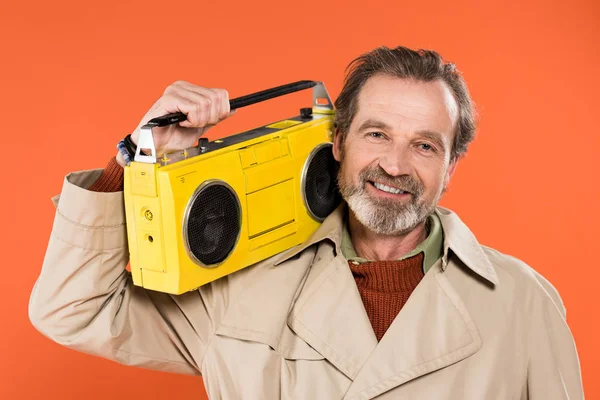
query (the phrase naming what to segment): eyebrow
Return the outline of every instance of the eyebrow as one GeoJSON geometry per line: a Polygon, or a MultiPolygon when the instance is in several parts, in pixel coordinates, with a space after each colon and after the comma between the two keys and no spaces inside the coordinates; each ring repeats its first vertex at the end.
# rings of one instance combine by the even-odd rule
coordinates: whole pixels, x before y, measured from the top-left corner
{"type": "Polygon", "coordinates": [[[358,133],[371,128],[390,130],[390,126],[385,123],[385,122],[377,120],[372,119],[368,119],[362,123],[359,128],[358,133]]]}

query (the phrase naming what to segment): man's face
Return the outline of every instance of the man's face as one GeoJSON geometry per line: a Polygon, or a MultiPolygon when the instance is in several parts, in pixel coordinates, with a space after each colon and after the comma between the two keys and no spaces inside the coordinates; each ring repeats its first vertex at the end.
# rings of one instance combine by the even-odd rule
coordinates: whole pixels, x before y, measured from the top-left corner
{"type": "Polygon", "coordinates": [[[397,235],[409,232],[434,211],[456,166],[456,162],[450,163],[450,157],[455,128],[458,118],[458,106],[450,90],[444,82],[437,81],[425,83],[401,79],[385,75],[376,75],[368,80],[360,91],[358,99],[358,109],[342,145],[340,133],[335,136],[333,149],[334,157],[341,165],[338,177],[340,192],[361,224],[372,231],[386,235],[397,235]]]}

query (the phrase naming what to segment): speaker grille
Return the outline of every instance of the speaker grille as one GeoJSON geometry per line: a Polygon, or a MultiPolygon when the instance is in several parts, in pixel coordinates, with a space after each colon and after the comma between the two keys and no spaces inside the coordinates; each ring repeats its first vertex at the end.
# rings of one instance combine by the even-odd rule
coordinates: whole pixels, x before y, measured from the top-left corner
{"type": "Polygon", "coordinates": [[[208,266],[222,263],[229,255],[235,247],[240,233],[241,221],[239,201],[234,191],[222,181],[213,181],[198,188],[188,205],[184,222],[184,237],[188,253],[195,261],[203,266],[208,266]]]}
{"type": "Polygon", "coordinates": [[[312,217],[319,221],[324,220],[337,206],[342,201],[337,186],[337,173],[338,165],[333,156],[331,143],[323,143],[315,148],[308,157],[305,164],[303,174],[303,183],[302,188],[305,205],[312,217]]]}

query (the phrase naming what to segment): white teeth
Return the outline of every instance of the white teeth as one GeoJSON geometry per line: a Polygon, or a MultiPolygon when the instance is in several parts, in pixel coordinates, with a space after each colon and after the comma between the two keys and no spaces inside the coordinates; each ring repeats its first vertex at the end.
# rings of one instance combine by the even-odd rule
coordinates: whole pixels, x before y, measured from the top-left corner
{"type": "Polygon", "coordinates": [[[394,194],[407,193],[399,189],[390,187],[376,182],[374,182],[374,185],[377,189],[390,193],[394,194]]]}

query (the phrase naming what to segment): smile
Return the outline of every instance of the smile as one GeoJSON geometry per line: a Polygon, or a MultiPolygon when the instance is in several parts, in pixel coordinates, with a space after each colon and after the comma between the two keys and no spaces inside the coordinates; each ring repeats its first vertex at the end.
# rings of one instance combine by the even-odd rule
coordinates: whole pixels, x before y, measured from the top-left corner
{"type": "Polygon", "coordinates": [[[378,190],[389,193],[394,194],[408,194],[411,192],[404,191],[400,189],[392,187],[376,182],[371,182],[378,190]]]}

